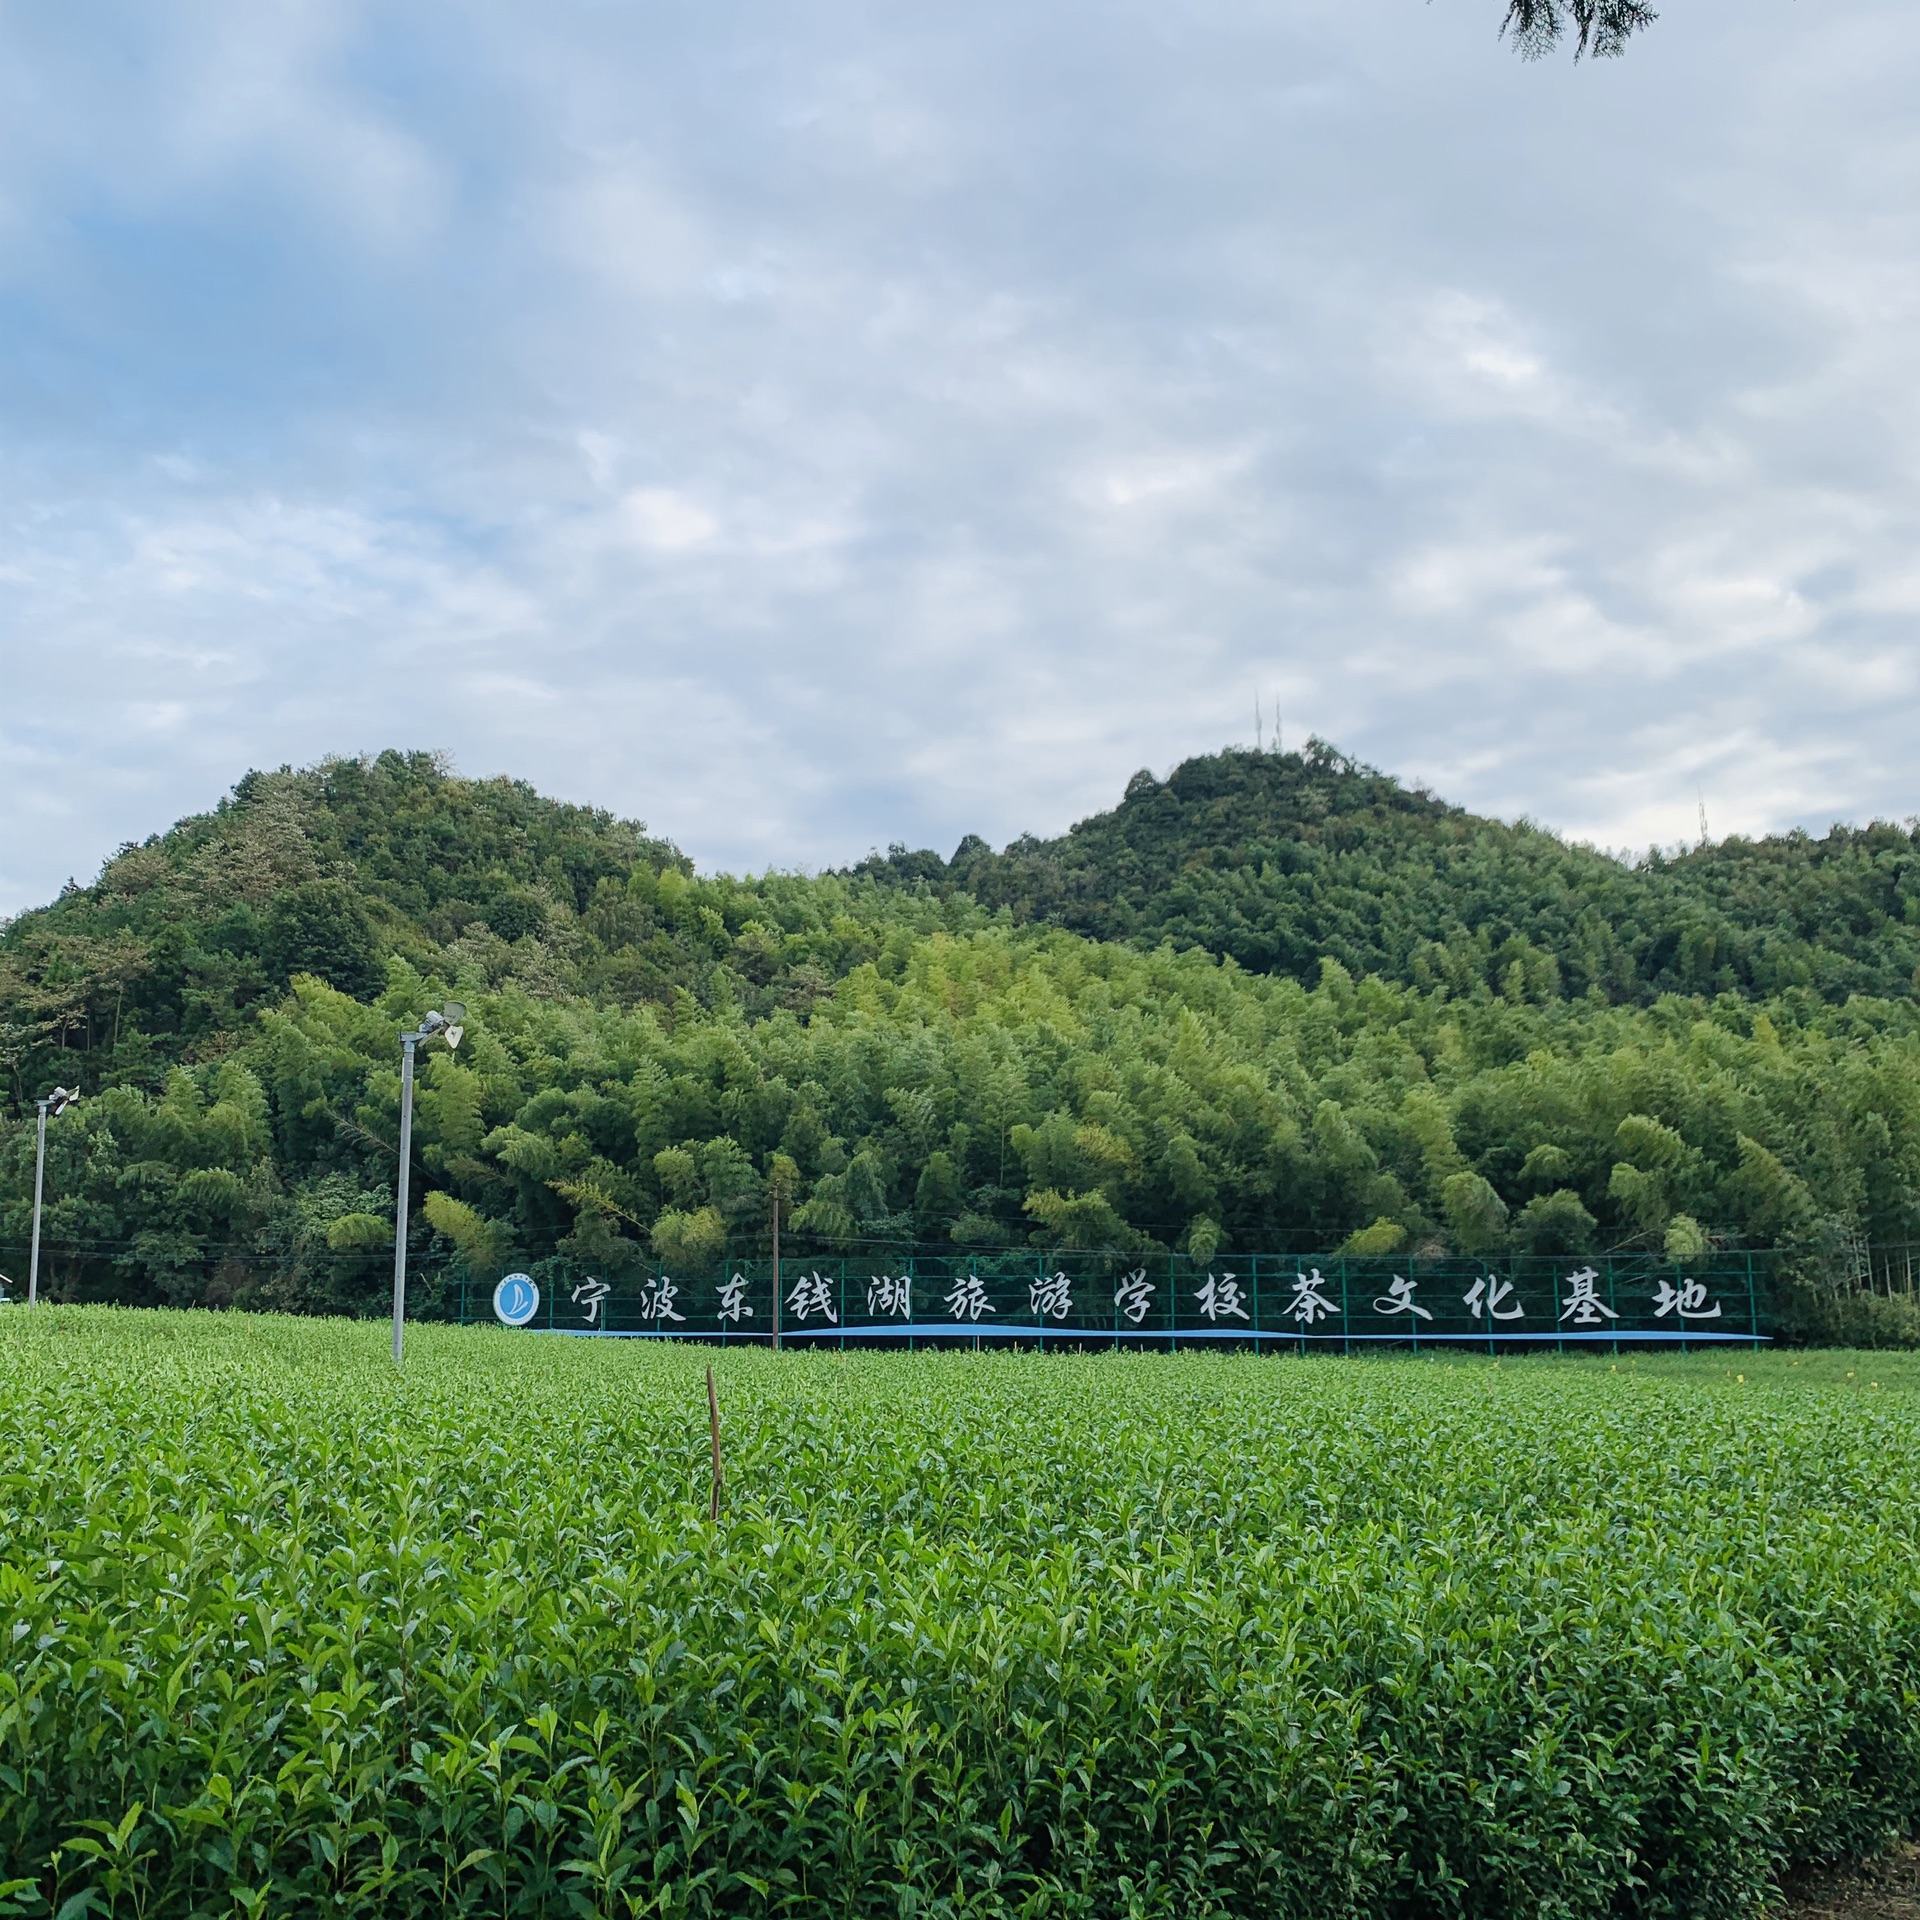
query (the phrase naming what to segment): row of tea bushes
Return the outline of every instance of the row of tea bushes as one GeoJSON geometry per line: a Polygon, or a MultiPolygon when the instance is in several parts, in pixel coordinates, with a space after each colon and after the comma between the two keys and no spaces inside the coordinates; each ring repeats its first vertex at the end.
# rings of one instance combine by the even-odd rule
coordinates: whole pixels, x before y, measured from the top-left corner
{"type": "Polygon", "coordinates": [[[1920,1400],[1799,1386],[1787,1360],[1755,1355],[1679,1376],[1598,1364],[956,1355],[769,1356],[423,1327],[396,1378],[378,1326],[46,1308],[0,1316],[0,1874],[14,1913],[212,1914],[1274,1916],[1705,1916],[1756,1912],[1784,1865],[1882,1844],[1920,1804],[1920,1400]],[[713,1357],[723,1415],[725,1508],[711,1523],[704,1365],[713,1357]]]}

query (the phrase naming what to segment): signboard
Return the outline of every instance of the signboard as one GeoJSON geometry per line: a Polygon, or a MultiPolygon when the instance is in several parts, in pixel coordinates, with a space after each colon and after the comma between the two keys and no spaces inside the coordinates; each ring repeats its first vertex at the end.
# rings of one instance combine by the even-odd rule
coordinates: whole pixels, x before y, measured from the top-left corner
{"type": "Polygon", "coordinates": [[[493,1292],[493,1309],[497,1318],[508,1327],[524,1327],[533,1319],[540,1306],[540,1289],[530,1276],[523,1273],[511,1273],[502,1278],[493,1292]]]}
{"type": "MultiPolygon", "coordinates": [[[[1176,1255],[1131,1261],[1116,1256],[1001,1253],[974,1259],[934,1256],[893,1262],[783,1261],[779,1283],[783,1337],[798,1344],[1004,1342],[1138,1345],[1231,1344],[1353,1350],[1385,1345],[1557,1346],[1760,1342],[1766,1255],[1733,1254],[1683,1266],[1648,1256],[1399,1259],[1271,1256],[1223,1257],[1201,1268],[1176,1255]]],[[[762,1260],[696,1276],[659,1273],[618,1286],[590,1276],[554,1283],[546,1323],[554,1332],[767,1340],[773,1316],[771,1263],[762,1260]]],[[[510,1325],[525,1325],[539,1308],[539,1290],[527,1275],[513,1275],[496,1290],[495,1312],[510,1325]]]]}

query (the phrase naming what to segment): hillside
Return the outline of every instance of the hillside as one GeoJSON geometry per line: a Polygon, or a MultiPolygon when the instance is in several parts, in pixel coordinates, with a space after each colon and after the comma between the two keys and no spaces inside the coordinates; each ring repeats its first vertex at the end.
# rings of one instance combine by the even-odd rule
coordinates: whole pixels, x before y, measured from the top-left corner
{"type": "Polygon", "coordinates": [[[918,903],[868,881],[696,878],[686,857],[637,823],[547,799],[521,781],[459,779],[429,755],[388,752],[368,761],[331,760],[311,769],[249,773],[217,808],[115,854],[96,881],[0,928],[0,1043],[16,1103],[30,1086],[78,1070],[102,1079],[152,1077],[177,1061],[218,1056],[284,996],[294,975],[311,975],[362,1000],[384,987],[389,959],[540,993],[569,993],[615,1004],[732,1003],[754,1011],[805,1003],[853,965],[874,956],[889,927],[968,923],[979,914],[918,903]]]}
{"type": "Polygon", "coordinates": [[[0,1273],[20,1275],[32,1185],[31,1095],[59,1081],[88,1095],[51,1130],[48,1283],[62,1297],[376,1311],[384,1291],[397,1141],[397,1027],[451,994],[469,1005],[467,1045],[422,1065],[411,1228],[422,1292],[521,1263],[557,1286],[662,1260],[694,1269],[764,1244],[770,1187],[785,1194],[790,1247],[1050,1247],[1511,1252],[1785,1246],[1808,1273],[1853,1272],[1857,1248],[1920,1239],[1920,1033],[1904,912],[1915,849],[1893,828],[1718,847],[1630,868],[1527,827],[1479,820],[1322,750],[1193,761],[1058,841],[883,858],[837,876],[704,877],[641,826],[402,754],[247,777],[221,807],[113,857],[97,881],[0,930],[0,1032],[13,1098],[0,1120],[0,1273]]]}
{"type": "Polygon", "coordinates": [[[1302,753],[1225,752],[1181,763],[1164,782],[1136,774],[1120,805],[1049,841],[1025,836],[998,854],[971,836],[950,860],[897,848],[852,870],[873,879],[1010,908],[1017,921],[1049,922],[1095,938],[1201,946],[1249,969],[1316,981],[1323,956],[1337,958],[1356,978],[1374,973],[1408,984],[1534,996],[1604,994],[1613,1001],[1645,1004],[1663,993],[1764,995],[1807,986],[1827,999],[1910,994],[1920,957],[1920,834],[1887,824],[1751,840],[1733,839],[1630,866],[1534,827],[1478,817],[1358,764],[1316,740],[1302,753]]]}

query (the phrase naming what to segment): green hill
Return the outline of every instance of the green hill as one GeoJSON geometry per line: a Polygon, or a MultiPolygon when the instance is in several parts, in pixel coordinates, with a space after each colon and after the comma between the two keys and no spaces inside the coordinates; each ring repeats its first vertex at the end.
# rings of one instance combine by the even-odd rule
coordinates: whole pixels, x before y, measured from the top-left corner
{"type": "Polygon", "coordinates": [[[0,1271],[19,1277],[32,1185],[31,1097],[58,1081],[88,1095],[51,1130],[47,1232],[50,1289],[63,1297],[376,1311],[383,1296],[397,1141],[397,1028],[451,994],[469,1004],[467,1045],[422,1066],[411,1230],[424,1289],[523,1263],[549,1279],[712,1262],[763,1244],[771,1187],[786,1193],[791,1246],[1046,1247],[1526,1251],[1779,1245],[1808,1273],[1857,1277],[1866,1249],[1920,1240],[1920,1015],[1912,985],[1913,836],[1887,827],[1719,846],[1630,866],[1531,828],[1478,819],[1316,746],[1305,755],[1224,754],[1189,763],[1059,840],[881,857],[840,875],[705,876],[641,826],[402,754],[248,776],[219,808],[113,857],[98,880],[0,929],[0,1039],[12,1098],[0,1120],[0,1271]]]}
{"type": "Polygon", "coordinates": [[[980,916],[915,903],[864,880],[695,878],[689,860],[638,823],[544,798],[522,781],[459,779],[429,754],[388,752],[370,760],[331,760],[311,769],[248,774],[216,809],[115,854],[96,881],[0,929],[0,1038],[16,1101],[79,1054],[101,1078],[135,1076],[224,1051],[303,974],[363,999],[383,988],[391,955],[418,966],[614,1003],[734,1002],[755,1010],[802,1003],[877,950],[888,926],[954,924],[980,916]]]}
{"type": "Polygon", "coordinates": [[[1323,957],[1337,958],[1351,973],[1455,990],[1584,995],[1597,990],[1613,1001],[1647,1003],[1662,993],[1766,995],[1808,986],[1825,998],[1910,994],[1920,957],[1920,835],[1889,824],[1721,843],[1629,865],[1534,827],[1478,817],[1358,764],[1316,740],[1302,753],[1225,752],[1181,763],[1164,782],[1136,774],[1119,806],[1050,841],[1025,836],[998,854],[971,836],[950,860],[898,848],[853,870],[866,877],[1008,907],[1018,921],[1044,921],[1099,939],[1201,946],[1251,969],[1315,981],[1323,957]]]}

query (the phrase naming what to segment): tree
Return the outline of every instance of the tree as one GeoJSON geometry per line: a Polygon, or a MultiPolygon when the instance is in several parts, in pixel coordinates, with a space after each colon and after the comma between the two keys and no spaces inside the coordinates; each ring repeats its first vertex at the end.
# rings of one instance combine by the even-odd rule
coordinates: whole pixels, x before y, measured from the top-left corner
{"type": "Polygon", "coordinates": [[[1538,59],[1555,50],[1570,27],[1576,36],[1575,56],[1613,57],[1623,53],[1630,36],[1650,25],[1658,17],[1654,9],[1638,0],[1510,0],[1502,32],[1510,36],[1523,58],[1538,59]]]}
{"type": "Polygon", "coordinates": [[[1525,1251],[1536,1254],[1565,1255],[1586,1253],[1595,1245],[1596,1221],[1572,1190],[1560,1189],[1548,1195],[1537,1196],[1527,1202],[1520,1215],[1516,1231],[1519,1243],[1525,1251]]]}
{"type": "Polygon", "coordinates": [[[657,1256],[670,1267],[701,1269],[718,1260],[725,1250],[727,1239],[726,1222],[717,1208],[707,1205],[689,1211],[667,1210],[659,1216],[652,1229],[652,1243],[657,1256]]]}
{"type": "MultiPolygon", "coordinates": [[[[90,1095],[49,1139],[46,1272],[62,1297],[363,1312],[385,1303],[398,1127],[396,1030],[448,995],[468,1003],[467,1039],[419,1068],[414,1135],[422,1210],[410,1226],[423,1285],[516,1263],[617,1276],[660,1256],[689,1271],[766,1246],[775,1189],[786,1251],[915,1240],[973,1249],[1076,1248],[1492,1254],[1783,1246],[1815,1270],[1920,1229],[1920,831],[1887,823],[1619,862],[1441,806],[1316,744],[1304,754],[1233,753],[1190,762],[1062,843],[964,850],[993,905],[932,875],[698,877],[621,826],[399,759],[299,776],[318,874],[234,894],[257,870],[248,798],[115,860],[100,883],[0,929],[0,1030],[23,1088],[79,1081],[90,1095]],[[349,946],[361,911],[387,957],[379,994],[358,1000],[317,975],[349,946]],[[549,925],[517,950],[475,925],[505,883],[538,893],[549,925]]],[[[0,1107],[0,1269],[27,1255],[35,1159],[33,1111],[0,1107]]]]}
{"type": "Polygon", "coordinates": [[[322,879],[284,890],[273,898],[263,919],[260,953],[271,978],[283,983],[297,973],[309,973],[358,998],[368,997],[383,984],[384,975],[373,929],[364,905],[347,885],[337,879],[322,879]]]}

